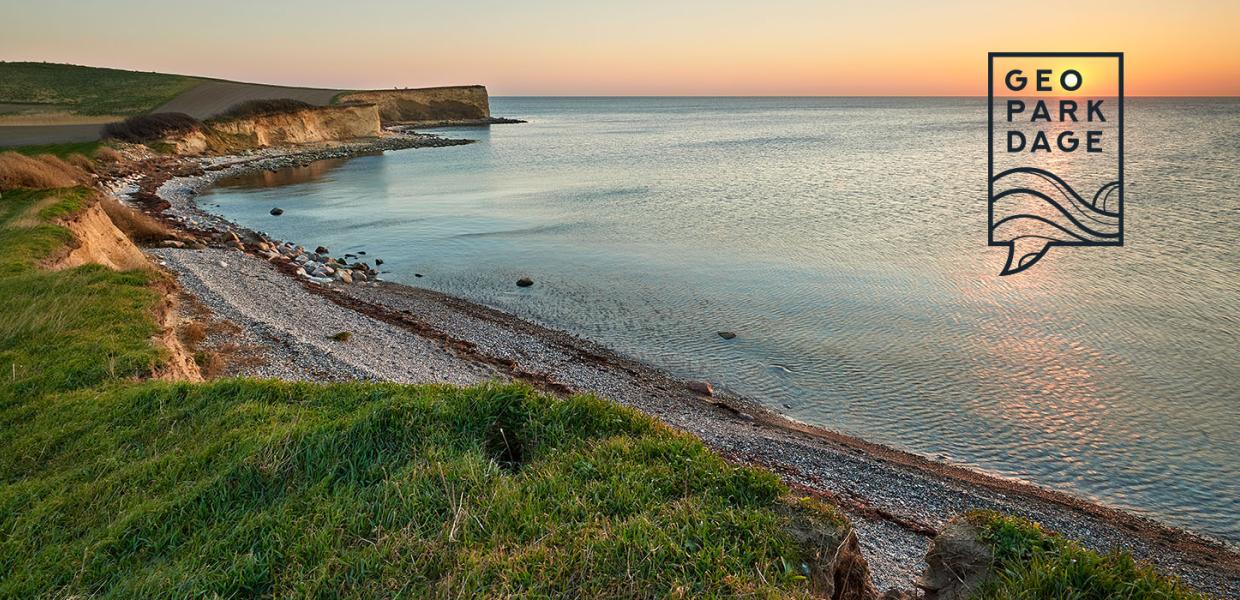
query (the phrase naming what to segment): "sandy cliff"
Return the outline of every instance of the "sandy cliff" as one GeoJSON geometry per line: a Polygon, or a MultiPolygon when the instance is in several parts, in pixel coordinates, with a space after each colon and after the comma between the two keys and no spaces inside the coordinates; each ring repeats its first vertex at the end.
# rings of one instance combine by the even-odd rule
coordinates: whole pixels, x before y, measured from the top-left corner
{"type": "Polygon", "coordinates": [[[90,263],[101,264],[115,270],[125,270],[149,268],[149,264],[142,253],[113,223],[97,202],[93,202],[89,207],[62,224],[74,234],[75,241],[63,255],[57,257],[47,266],[54,270],[71,268],[90,263]]]}
{"type": "Polygon", "coordinates": [[[489,100],[486,88],[480,85],[413,89],[352,92],[341,95],[337,100],[343,102],[363,102],[377,105],[383,123],[411,123],[437,121],[465,121],[486,119],[490,118],[489,100]]]}
{"type": "Polygon", "coordinates": [[[336,106],[320,107],[288,113],[252,117],[208,123],[211,132],[246,140],[251,147],[263,147],[347,140],[380,136],[381,131],[378,107],[371,104],[352,104],[336,106]]]}

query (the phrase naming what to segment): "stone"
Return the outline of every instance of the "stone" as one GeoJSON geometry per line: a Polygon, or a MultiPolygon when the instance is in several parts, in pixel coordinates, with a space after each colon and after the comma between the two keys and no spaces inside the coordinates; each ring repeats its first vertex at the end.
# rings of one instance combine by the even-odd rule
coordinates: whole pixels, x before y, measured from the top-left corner
{"type": "Polygon", "coordinates": [[[722,338],[726,340],[730,340],[736,338],[736,333],[728,331],[720,331],[716,333],[722,338]]]}
{"type": "Polygon", "coordinates": [[[179,240],[171,239],[162,241],[160,246],[166,248],[176,248],[181,249],[186,247],[185,243],[179,240]]]}
{"type": "Polygon", "coordinates": [[[376,258],[375,260],[375,264],[376,266],[380,266],[384,264],[384,260],[380,258],[376,258]]]}
{"type": "Polygon", "coordinates": [[[368,280],[368,277],[364,271],[355,270],[353,272],[353,276],[355,280],[364,282],[368,280]]]}
{"type": "Polygon", "coordinates": [[[329,254],[329,249],[323,246],[318,246],[315,250],[316,255],[317,254],[325,256],[329,254]]]}
{"type": "Polygon", "coordinates": [[[270,214],[273,216],[279,216],[283,214],[284,210],[278,207],[275,207],[270,210],[270,214]]]}
{"type": "Polygon", "coordinates": [[[353,283],[352,271],[347,270],[338,271],[338,275],[341,281],[347,284],[353,283]]]}
{"type": "Polygon", "coordinates": [[[527,277],[522,277],[515,283],[519,287],[528,287],[533,286],[534,282],[531,278],[527,277]]]}
{"type": "Polygon", "coordinates": [[[713,386],[708,381],[695,380],[686,382],[686,387],[690,390],[696,393],[707,396],[714,396],[713,386]]]}
{"type": "Polygon", "coordinates": [[[424,275],[420,273],[416,273],[413,275],[417,278],[422,278],[423,276],[424,275]]]}

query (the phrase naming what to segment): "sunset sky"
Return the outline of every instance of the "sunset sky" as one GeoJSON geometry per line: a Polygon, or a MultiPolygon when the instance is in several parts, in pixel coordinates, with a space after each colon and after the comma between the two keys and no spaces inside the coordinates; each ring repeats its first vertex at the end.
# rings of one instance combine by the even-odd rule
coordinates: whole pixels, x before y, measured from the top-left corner
{"type": "Polygon", "coordinates": [[[1240,95],[1240,5],[1239,1],[1135,2],[965,2],[937,3],[876,0],[852,3],[800,0],[762,2],[643,0],[610,3],[548,0],[520,2],[439,2],[352,0],[174,2],[166,0],[111,0],[107,2],[0,0],[0,60],[41,60],[307,86],[371,88],[483,83],[496,95],[985,95],[986,51],[1125,51],[1128,95],[1240,95]]]}

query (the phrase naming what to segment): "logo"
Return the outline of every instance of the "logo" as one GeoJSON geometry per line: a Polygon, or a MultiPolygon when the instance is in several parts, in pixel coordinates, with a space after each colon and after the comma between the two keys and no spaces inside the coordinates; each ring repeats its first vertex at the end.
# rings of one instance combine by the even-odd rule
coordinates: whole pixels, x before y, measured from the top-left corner
{"type": "Polygon", "coordinates": [[[1007,246],[1008,256],[1000,275],[1013,275],[1036,265],[1052,247],[1122,246],[1124,241],[1123,111],[1123,53],[1023,53],[993,52],[988,54],[989,169],[989,246],[1007,246]]]}

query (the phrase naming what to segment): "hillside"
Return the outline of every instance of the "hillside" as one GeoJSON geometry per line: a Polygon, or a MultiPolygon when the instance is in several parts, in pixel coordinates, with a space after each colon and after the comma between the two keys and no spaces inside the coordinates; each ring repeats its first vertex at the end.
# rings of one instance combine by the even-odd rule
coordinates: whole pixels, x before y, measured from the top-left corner
{"type": "Polygon", "coordinates": [[[122,117],[147,112],[201,83],[202,79],[186,76],[59,64],[18,62],[0,62],[0,117],[28,114],[56,114],[93,117],[122,117]]]}
{"type": "Polygon", "coordinates": [[[383,123],[432,123],[489,120],[490,114],[486,88],[478,85],[382,90],[345,90],[267,85],[188,76],[49,63],[0,62],[0,147],[87,142],[100,138],[99,126],[139,114],[169,112],[184,113],[200,120],[213,117],[240,103],[259,100],[291,99],[323,107],[338,102],[360,102],[378,104],[383,123]]]}

